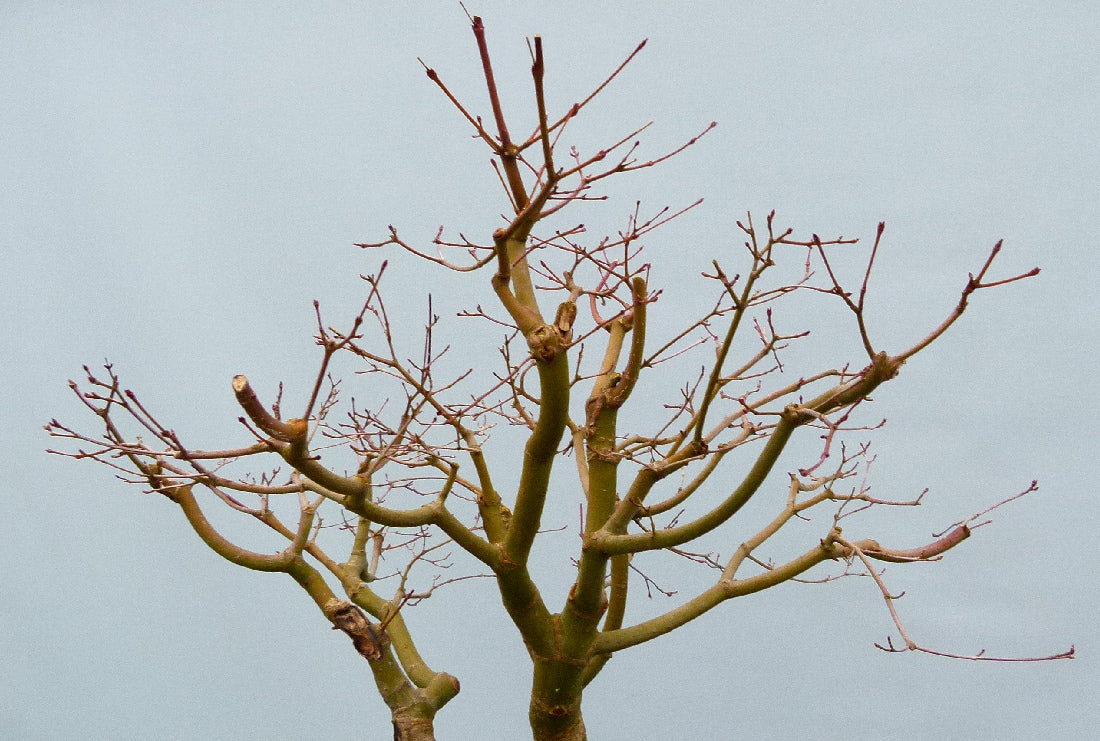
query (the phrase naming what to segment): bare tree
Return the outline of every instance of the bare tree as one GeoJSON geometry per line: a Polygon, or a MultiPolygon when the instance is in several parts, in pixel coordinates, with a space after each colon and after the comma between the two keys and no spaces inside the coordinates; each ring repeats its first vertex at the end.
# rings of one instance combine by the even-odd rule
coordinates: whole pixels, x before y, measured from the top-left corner
{"type": "Polygon", "coordinates": [[[555,117],[546,110],[543,41],[535,36],[531,50],[537,128],[514,140],[497,91],[483,24],[471,19],[492,112],[485,120],[456,98],[435,69],[426,73],[489,149],[507,202],[500,228],[483,240],[437,233],[428,247],[407,241],[392,226],[387,239],[359,247],[392,250],[461,274],[492,291],[459,314],[504,339],[473,368],[454,368],[430,307],[425,330],[395,326],[385,302],[385,261],[370,277],[364,306],[343,330],[326,325],[315,302],[320,366],[303,410],[284,420],[281,388],[264,403],[243,374],[232,378],[244,440],[225,450],[191,446],[124,387],[111,364],[70,386],[103,427],[93,434],[51,420],[46,430],[75,444],[61,455],[96,461],[175,503],[198,536],[220,556],[245,568],[289,574],[367,661],[399,739],[433,739],[433,717],[460,692],[458,679],[427,664],[402,616],[439,587],[479,575],[490,575],[533,663],[529,719],[535,739],[583,739],[582,696],[613,654],[675,630],[721,603],[790,581],[869,575],[880,591],[901,638],[876,645],[887,652],[921,651],[968,660],[1043,660],[1073,657],[1073,650],[1044,657],[1014,658],[956,654],[923,646],[907,633],[878,564],[936,561],[986,523],[989,511],[1036,489],[1036,483],[948,526],[931,542],[917,547],[885,545],[841,531],[841,522],[872,509],[917,506],[922,499],[895,500],[873,496],[863,477],[871,457],[863,437],[878,425],[863,413],[870,395],[955,324],[976,292],[1033,276],[1038,269],[998,279],[992,271],[1000,242],[964,284],[958,302],[922,340],[892,355],[868,329],[865,309],[872,269],[885,232],[881,223],[851,289],[842,277],[857,240],[798,235],[777,225],[775,215],[736,221],[743,245],[736,272],[715,261],[702,278],[714,294],[709,308],[685,320],[681,310],[664,311],[641,245],[653,231],[691,209],[632,210],[618,232],[593,240],[571,214],[584,202],[600,200],[600,181],[657,165],[695,144],[714,123],[673,151],[646,160],[638,154],[640,128],[591,153],[563,144],[569,125],[642,48],[642,43],[590,95],[555,117]],[[810,292],[840,303],[863,355],[843,365],[794,373],[782,357],[809,332],[781,330],[777,309],[810,292]],[[549,501],[580,503],[574,583],[563,605],[547,605],[529,567],[549,501]],[[630,585],[661,590],[634,557],[657,552],[712,570],[707,585],[662,614],[629,625],[626,620],[630,585]],[[206,507],[228,507],[285,543],[276,554],[230,542],[205,516],[206,507]],[[792,521],[808,519],[811,510],[826,512],[819,532],[800,555],[778,563],[768,559],[766,545],[792,521]],[[760,491],[784,492],[771,522],[742,542],[729,541],[732,519],[760,491]],[[367,407],[344,397],[331,363],[337,356],[356,360],[372,402],[367,407]],[[820,448],[781,484],[771,473],[795,436],[821,439],[820,448]],[[435,575],[429,588],[415,588],[410,576],[423,568],[435,575]],[[452,553],[466,553],[475,568],[451,572],[452,553]],[[717,538],[728,545],[724,559],[702,544],[717,538]],[[257,471],[260,458],[277,460],[278,467],[257,471]],[[504,476],[518,469],[518,485],[503,486],[504,476]],[[833,566],[829,573],[808,575],[820,563],[833,566]]]}

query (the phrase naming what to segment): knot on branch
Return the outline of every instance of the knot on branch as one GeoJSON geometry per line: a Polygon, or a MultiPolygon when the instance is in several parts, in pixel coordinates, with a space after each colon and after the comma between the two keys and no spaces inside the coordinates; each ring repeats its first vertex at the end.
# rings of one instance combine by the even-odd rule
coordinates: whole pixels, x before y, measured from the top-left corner
{"type": "Polygon", "coordinates": [[[799,425],[812,421],[816,418],[812,411],[800,404],[792,403],[786,406],[781,413],[781,417],[792,424],[799,425]]]}
{"type": "Polygon", "coordinates": [[[171,501],[177,504],[181,503],[182,498],[191,493],[193,484],[181,484],[183,485],[159,486],[153,486],[155,491],[165,496],[171,501]]]}
{"type": "MultiPolygon", "coordinates": [[[[621,379],[621,374],[612,371],[608,376],[604,388],[597,390],[585,402],[586,414],[586,432],[590,436],[598,420],[605,408],[608,408],[611,397],[609,390],[617,386],[621,379]]],[[[619,405],[610,405],[612,409],[617,409],[619,405]]]]}
{"type": "Polygon", "coordinates": [[[608,448],[603,446],[589,445],[587,452],[587,457],[589,461],[597,461],[616,464],[622,461],[625,457],[623,453],[616,451],[612,448],[608,448]]]}
{"type": "Polygon", "coordinates": [[[541,324],[525,336],[532,355],[536,360],[545,363],[552,362],[563,347],[565,338],[557,327],[547,324],[541,324]]]}
{"type": "Polygon", "coordinates": [[[633,388],[631,378],[624,374],[617,373],[613,373],[610,378],[606,388],[603,392],[608,406],[615,409],[619,408],[624,404],[633,388]]]}
{"type": "Polygon", "coordinates": [[[376,661],[382,658],[382,652],[388,640],[385,633],[377,626],[370,623],[365,614],[359,608],[352,604],[341,600],[330,600],[325,607],[325,611],[334,625],[334,629],[338,629],[346,633],[350,637],[357,652],[370,662],[376,661]]]}
{"type": "Polygon", "coordinates": [[[874,357],[872,362],[864,372],[866,374],[873,377],[874,380],[880,383],[893,379],[900,373],[901,367],[905,363],[904,359],[891,356],[885,352],[879,352],[874,357]]]}

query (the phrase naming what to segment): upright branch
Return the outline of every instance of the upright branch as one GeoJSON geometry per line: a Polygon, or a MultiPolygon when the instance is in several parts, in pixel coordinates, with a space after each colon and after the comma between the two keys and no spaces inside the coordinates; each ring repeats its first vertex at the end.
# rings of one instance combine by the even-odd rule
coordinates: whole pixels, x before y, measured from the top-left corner
{"type": "Polygon", "coordinates": [[[496,149],[502,163],[517,211],[522,210],[528,202],[526,189],[518,167],[518,150],[512,142],[508,130],[494,76],[483,22],[479,15],[472,18],[472,28],[476,39],[498,137],[496,149]]]}
{"type": "Polygon", "coordinates": [[[534,81],[540,133],[546,177],[555,177],[556,171],[553,164],[553,144],[550,139],[550,128],[548,123],[544,87],[545,65],[542,47],[542,37],[537,35],[534,38],[534,58],[532,68],[532,76],[534,81]]]}

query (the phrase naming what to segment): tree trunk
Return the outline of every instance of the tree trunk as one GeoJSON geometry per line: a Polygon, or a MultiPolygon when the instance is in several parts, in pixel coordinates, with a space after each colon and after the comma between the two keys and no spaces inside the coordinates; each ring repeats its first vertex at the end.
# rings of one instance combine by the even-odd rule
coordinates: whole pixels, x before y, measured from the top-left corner
{"type": "Polygon", "coordinates": [[[534,741],[586,741],[587,737],[581,710],[581,703],[583,686],[581,681],[582,669],[579,665],[564,662],[540,661],[535,664],[534,683],[529,710],[529,719],[534,741]]]}
{"type": "Polygon", "coordinates": [[[435,741],[433,721],[430,719],[405,715],[395,715],[393,719],[394,741],[435,741]]]}
{"type": "Polygon", "coordinates": [[[532,736],[534,741],[587,741],[586,731],[580,711],[578,706],[573,712],[568,713],[566,717],[554,717],[543,714],[536,718],[535,713],[531,713],[532,736]]]}

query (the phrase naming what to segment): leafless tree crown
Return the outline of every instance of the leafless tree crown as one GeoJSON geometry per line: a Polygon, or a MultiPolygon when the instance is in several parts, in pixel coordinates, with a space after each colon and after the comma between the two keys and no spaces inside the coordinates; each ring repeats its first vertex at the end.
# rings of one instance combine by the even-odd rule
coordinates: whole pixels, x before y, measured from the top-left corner
{"type": "Polygon", "coordinates": [[[660,298],[643,245],[657,229],[698,206],[650,209],[636,203],[619,231],[595,238],[569,215],[583,203],[601,200],[601,181],[657,166],[693,146],[716,125],[712,122],[673,151],[646,158],[639,137],[647,124],[594,151],[568,145],[570,125],[645,45],[641,43],[590,95],[553,116],[546,108],[542,38],[530,44],[537,128],[516,139],[507,126],[480,18],[472,23],[491,109],[484,118],[458,99],[437,71],[425,65],[426,74],[490,151],[504,198],[499,229],[481,238],[438,231],[426,245],[406,240],[393,226],[384,240],[359,247],[402,253],[429,266],[469,274],[472,298],[460,317],[485,324],[503,342],[480,350],[476,366],[457,370],[444,359],[461,337],[439,337],[440,318],[431,308],[424,326],[403,326],[407,312],[392,314],[383,296],[408,293],[413,286],[387,284],[386,261],[366,279],[367,295],[360,312],[341,328],[326,324],[315,301],[320,364],[306,404],[289,418],[282,411],[282,389],[254,389],[243,374],[230,379],[242,412],[240,440],[223,449],[207,449],[185,441],[123,385],[111,364],[70,385],[79,400],[101,423],[96,433],[50,421],[45,429],[75,445],[61,454],[108,465],[123,479],[172,500],[204,543],[235,565],[290,575],[368,662],[401,738],[431,738],[431,719],[460,689],[454,676],[429,668],[402,616],[444,585],[483,575],[495,579],[505,607],[534,662],[530,720],[536,738],[582,738],[581,693],[613,654],[676,629],[723,602],[792,580],[827,580],[856,572],[873,578],[902,639],[875,645],[887,651],[920,651],[975,660],[1069,659],[1074,652],[1014,659],[927,649],[908,635],[877,564],[937,560],[987,522],[990,510],[1036,489],[1036,483],[980,512],[958,520],[925,545],[898,547],[847,534],[860,529],[855,515],[872,508],[917,506],[923,496],[897,501],[873,496],[864,477],[871,458],[866,442],[850,442],[878,426],[860,414],[870,395],[959,320],[974,293],[1038,274],[1038,269],[1000,279],[992,271],[1001,243],[963,284],[958,302],[925,337],[901,352],[888,353],[865,321],[873,267],[885,234],[880,223],[853,289],[843,280],[835,255],[857,251],[856,239],[797,236],[770,215],[735,222],[738,248],[703,273],[700,286],[714,295],[708,309],[690,317],[660,298]],[[795,373],[784,365],[784,351],[809,333],[781,329],[780,312],[796,294],[812,293],[838,303],[863,351],[847,364],[795,373]],[[580,504],[574,582],[564,605],[548,606],[529,566],[551,502],[580,504]],[[628,623],[630,588],[669,592],[632,560],[645,552],[661,552],[714,569],[708,583],[657,617],[628,623]],[[210,506],[232,509],[284,543],[274,554],[231,542],[204,516],[210,506]],[[826,512],[822,528],[800,556],[773,563],[766,544],[786,526],[812,512],[826,512]],[[821,439],[819,452],[788,472],[785,485],[770,477],[790,439],[801,434],[821,439]],[[761,490],[776,502],[774,519],[748,537],[730,521],[761,490]],[[354,358],[371,401],[359,404],[330,369],[336,356],[354,358]],[[678,385],[643,384],[667,370],[685,373],[678,385]],[[451,570],[457,552],[472,557],[476,570],[451,570]],[[726,556],[697,545],[704,539],[727,543],[726,556]],[[824,576],[806,573],[826,561],[836,566],[824,576]],[[669,398],[654,398],[648,389],[674,388],[669,398]],[[415,358],[406,349],[414,337],[420,346],[415,358]]]}

